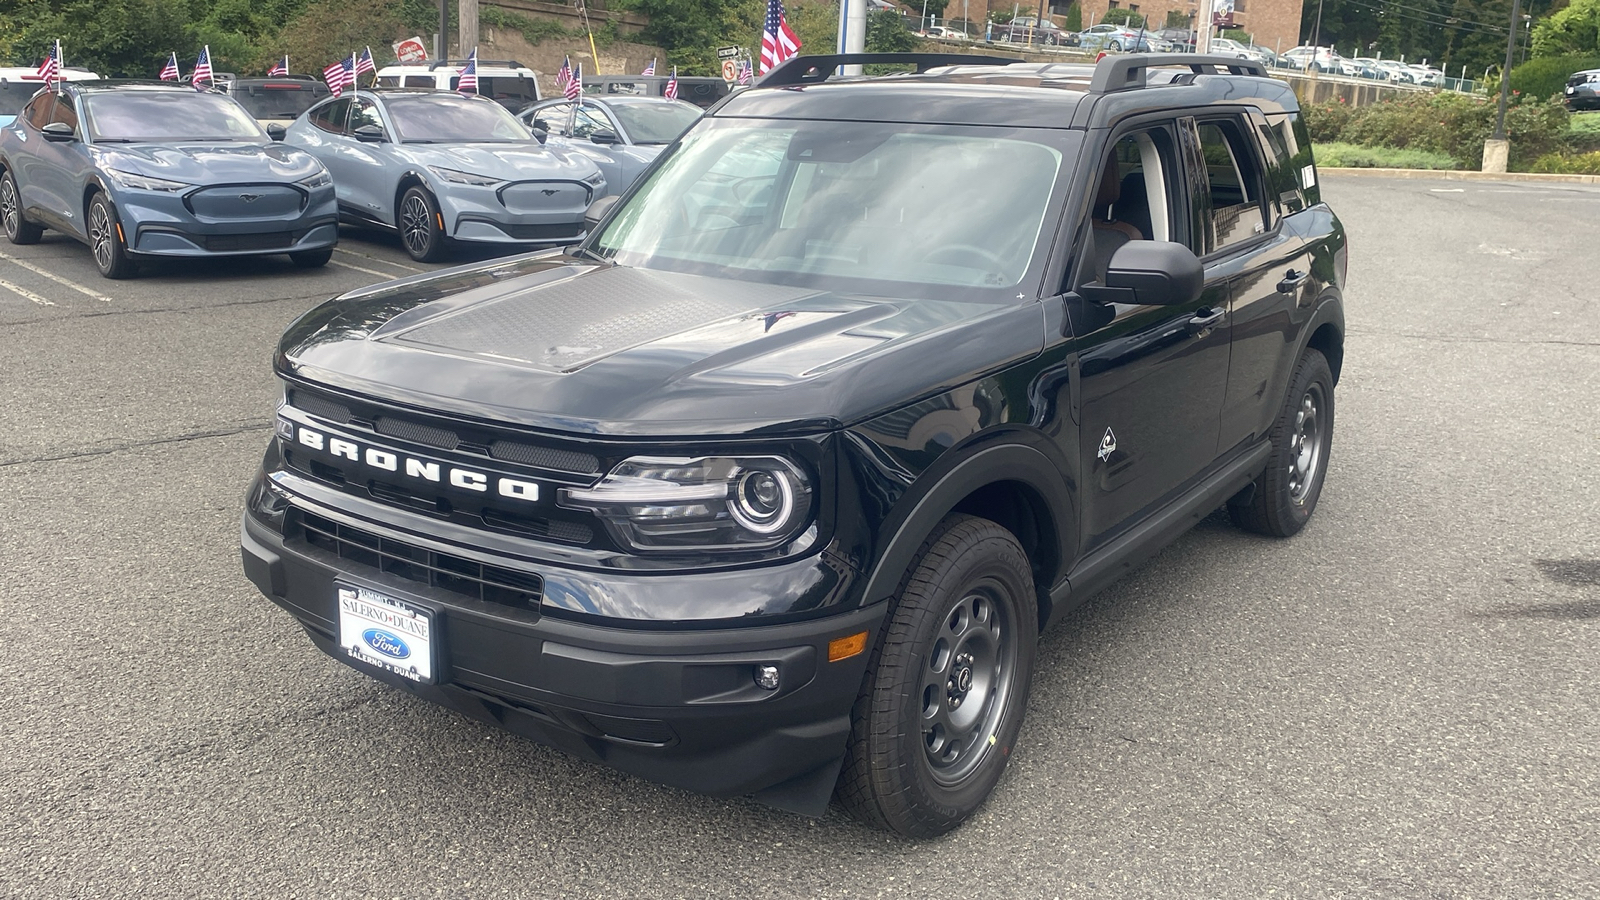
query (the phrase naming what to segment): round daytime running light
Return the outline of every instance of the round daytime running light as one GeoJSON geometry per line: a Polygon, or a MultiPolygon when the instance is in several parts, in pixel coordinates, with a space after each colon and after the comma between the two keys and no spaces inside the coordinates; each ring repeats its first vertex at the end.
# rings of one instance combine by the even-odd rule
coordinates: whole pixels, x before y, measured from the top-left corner
{"type": "Polygon", "coordinates": [[[793,486],[789,479],[762,469],[750,469],[741,473],[735,482],[728,511],[740,525],[753,533],[766,535],[776,532],[787,523],[793,510],[795,500],[793,486]]]}

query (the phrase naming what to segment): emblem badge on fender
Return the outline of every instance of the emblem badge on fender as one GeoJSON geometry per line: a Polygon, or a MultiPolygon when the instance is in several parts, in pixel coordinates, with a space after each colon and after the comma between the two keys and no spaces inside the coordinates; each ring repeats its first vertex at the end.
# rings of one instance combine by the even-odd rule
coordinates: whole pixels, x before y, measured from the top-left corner
{"type": "Polygon", "coordinates": [[[1107,461],[1111,455],[1115,452],[1117,445],[1116,439],[1112,429],[1108,427],[1102,439],[1097,455],[1102,461],[1107,461]]]}

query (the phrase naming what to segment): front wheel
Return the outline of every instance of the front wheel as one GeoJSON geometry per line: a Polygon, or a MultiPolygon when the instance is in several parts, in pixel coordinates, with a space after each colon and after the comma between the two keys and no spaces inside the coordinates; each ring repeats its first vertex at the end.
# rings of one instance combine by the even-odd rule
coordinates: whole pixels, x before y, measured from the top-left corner
{"type": "Polygon", "coordinates": [[[136,265],[127,253],[123,234],[117,219],[115,209],[105,192],[95,194],[91,201],[88,212],[87,230],[90,245],[97,268],[104,277],[111,279],[123,279],[131,276],[136,271],[136,265]]]}
{"type": "Polygon", "coordinates": [[[1108,49],[1113,52],[1120,52],[1122,49],[1122,44],[1118,41],[1111,41],[1108,46],[1108,49]]]}
{"type": "Polygon", "coordinates": [[[1333,375],[1322,352],[1308,347],[1298,362],[1282,409],[1270,433],[1272,450],[1266,471],[1255,481],[1248,503],[1229,502],[1229,512],[1236,525],[1248,531],[1279,537],[1290,537],[1302,529],[1314,512],[1325,478],[1330,453],[1334,419],[1333,375]]]}
{"type": "Polygon", "coordinates": [[[434,198],[427,190],[419,186],[412,186],[402,196],[398,225],[406,252],[415,260],[422,262],[437,262],[445,257],[447,249],[441,214],[434,198]]]}
{"type": "Polygon", "coordinates": [[[984,803],[1000,778],[1022,725],[1036,651],[1039,612],[1028,558],[1012,533],[990,520],[954,514],[943,521],[924,544],[877,647],[852,714],[852,732],[836,793],[843,805],[861,821],[912,837],[933,837],[958,826],[984,803]]]}

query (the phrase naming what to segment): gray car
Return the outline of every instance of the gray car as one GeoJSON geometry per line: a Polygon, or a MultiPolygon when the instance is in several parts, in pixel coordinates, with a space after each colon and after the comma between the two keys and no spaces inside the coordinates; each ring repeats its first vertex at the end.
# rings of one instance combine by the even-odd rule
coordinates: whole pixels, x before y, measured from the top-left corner
{"type": "Polygon", "coordinates": [[[342,222],[398,232],[407,253],[419,262],[443,260],[453,241],[525,246],[568,244],[584,237],[584,213],[590,202],[608,192],[605,178],[593,161],[565,146],[541,144],[524,124],[493,100],[451,91],[383,90],[349,92],[311,108],[288,128],[284,142],[315,155],[332,173],[342,222]]]}
{"type": "Polygon", "coordinates": [[[684,101],[647,97],[609,97],[603,100],[585,98],[574,115],[574,101],[559,98],[532,105],[518,115],[533,128],[568,140],[573,148],[593,159],[604,174],[613,193],[623,193],[662,151],[699,119],[704,110],[684,101]]]}

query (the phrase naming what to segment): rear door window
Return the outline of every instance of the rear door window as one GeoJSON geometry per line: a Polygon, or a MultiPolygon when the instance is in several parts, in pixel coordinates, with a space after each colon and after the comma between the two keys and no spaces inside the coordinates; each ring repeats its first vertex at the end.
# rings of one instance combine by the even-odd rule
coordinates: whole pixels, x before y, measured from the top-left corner
{"type": "Polygon", "coordinates": [[[316,127],[328,133],[339,134],[343,133],[352,101],[348,98],[340,98],[324,105],[316,110],[310,121],[316,127]]]}
{"type": "Polygon", "coordinates": [[[1207,252],[1217,252],[1248,241],[1266,232],[1269,227],[1257,159],[1236,118],[1201,120],[1197,122],[1200,154],[1204,168],[1203,179],[1209,199],[1207,252]]]}

